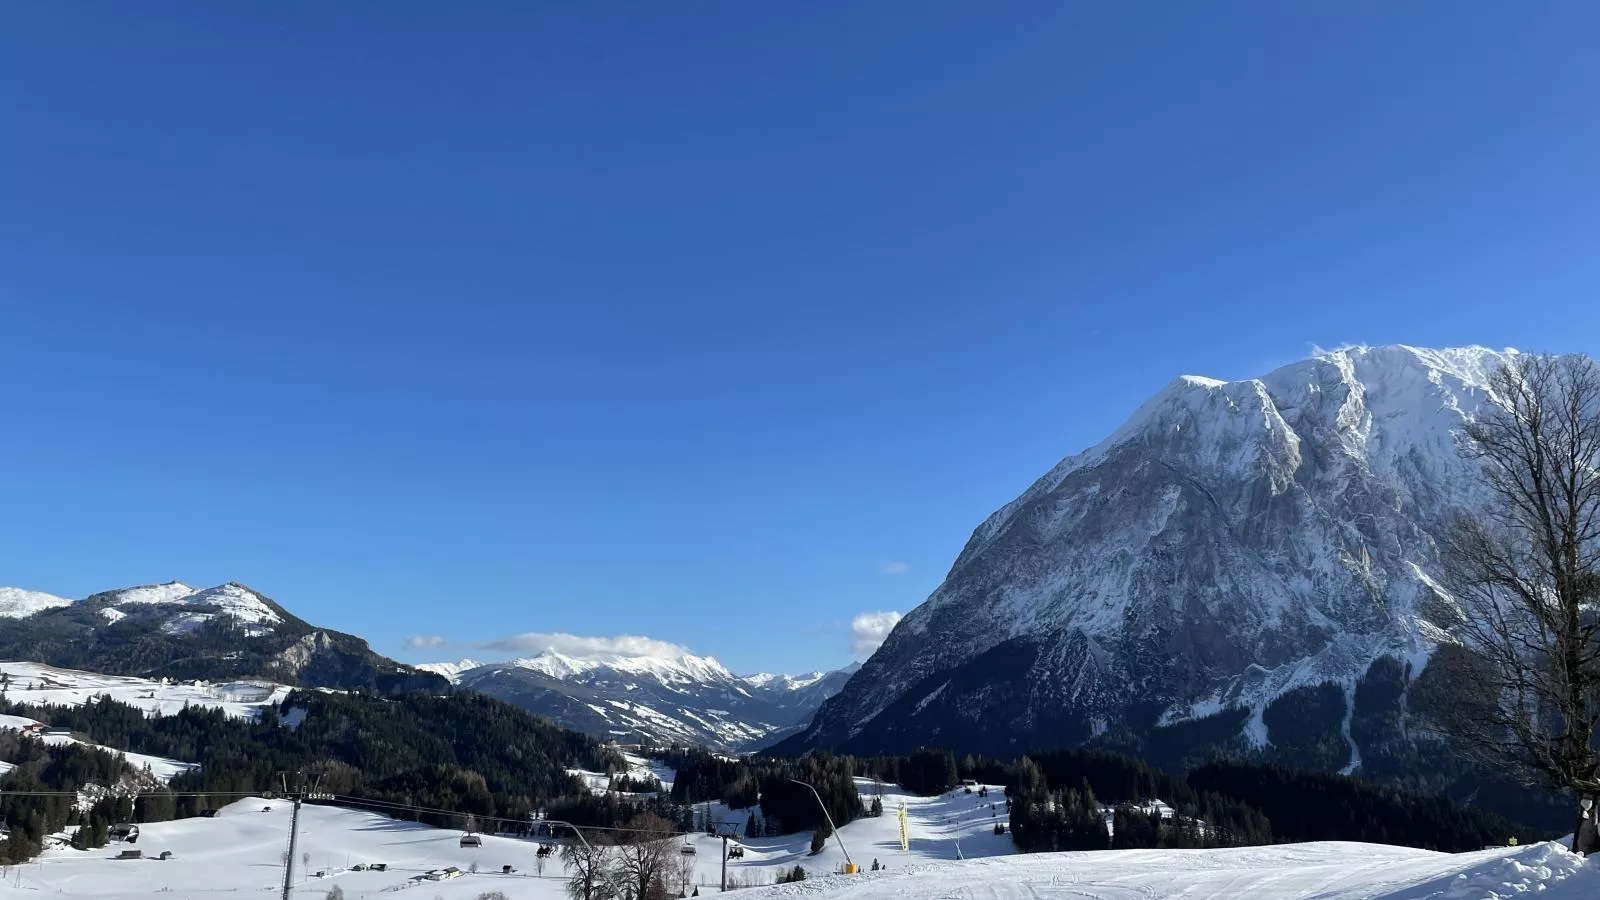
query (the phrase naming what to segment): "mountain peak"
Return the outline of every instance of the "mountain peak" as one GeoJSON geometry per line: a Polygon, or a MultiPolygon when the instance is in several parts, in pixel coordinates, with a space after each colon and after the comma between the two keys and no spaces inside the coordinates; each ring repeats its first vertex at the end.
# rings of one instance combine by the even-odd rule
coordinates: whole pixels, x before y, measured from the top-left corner
{"type": "Polygon", "coordinates": [[[1127,719],[1133,700],[1163,708],[1163,724],[1234,711],[1251,717],[1240,738],[1264,737],[1263,710],[1286,693],[1328,682],[1348,690],[1383,658],[1402,671],[1421,671],[1449,622],[1432,622],[1438,529],[1485,502],[1481,472],[1459,449],[1460,429],[1493,401],[1489,378],[1518,351],[1388,345],[1326,349],[1255,378],[1232,381],[1186,375],[1166,384],[1100,443],[1062,461],[978,526],[937,590],[905,618],[842,693],[824,705],[800,745],[884,753],[954,733],[1073,743],[1127,719]]]}
{"type": "Polygon", "coordinates": [[[0,587],[0,618],[24,618],[49,609],[62,607],[71,605],[73,601],[51,594],[12,587],[0,587]]]}

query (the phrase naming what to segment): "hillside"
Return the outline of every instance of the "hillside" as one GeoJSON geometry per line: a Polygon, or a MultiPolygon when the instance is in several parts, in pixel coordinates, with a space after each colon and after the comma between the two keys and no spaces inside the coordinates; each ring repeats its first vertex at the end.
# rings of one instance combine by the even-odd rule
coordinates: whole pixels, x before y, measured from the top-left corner
{"type": "Polygon", "coordinates": [[[0,631],[0,659],[21,660],[118,675],[212,681],[257,678],[293,685],[388,692],[445,689],[446,680],[375,654],[362,638],[305,623],[270,598],[236,582],[198,590],[177,581],[102,592],[75,602],[10,588],[0,592],[0,613],[8,617],[0,631]]]}

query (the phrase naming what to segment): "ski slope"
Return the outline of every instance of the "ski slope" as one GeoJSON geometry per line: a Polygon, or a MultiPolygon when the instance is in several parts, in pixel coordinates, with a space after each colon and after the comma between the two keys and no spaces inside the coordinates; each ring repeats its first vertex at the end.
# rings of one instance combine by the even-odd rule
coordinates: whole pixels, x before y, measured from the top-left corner
{"type": "MultiPolygon", "coordinates": [[[[742,840],[746,859],[729,863],[730,876],[742,883],[770,882],[777,872],[801,864],[811,875],[804,883],[751,888],[740,895],[752,900],[1177,900],[1503,900],[1514,897],[1563,900],[1600,894],[1600,872],[1554,843],[1453,855],[1381,845],[1324,843],[1203,851],[1131,851],[1014,855],[1008,837],[994,836],[988,803],[962,793],[922,799],[885,787],[885,816],[859,820],[839,829],[845,846],[865,870],[875,858],[887,869],[853,876],[829,875],[844,859],[836,840],[815,857],[808,853],[809,834],[742,840]],[[894,809],[905,802],[912,848],[900,852],[894,809]]],[[[459,847],[461,832],[395,820],[358,809],[308,805],[302,812],[294,898],[320,900],[337,884],[348,898],[410,897],[419,900],[472,900],[489,891],[501,891],[511,900],[564,900],[565,878],[558,858],[537,872],[534,841],[484,834],[481,848],[459,847]],[[453,865],[461,876],[432,882],[424,874],[453,865]],[[353,871],[355,864],[386,863],[385,872],[353,871]]],[[[256,798],[233,803],[211,818],[142,825],[139,860],[114,860],[122,844],[86,852],[52,846],[34,863],[0,871],[0,899],[53,896],[134,900],[171,900],[217,896],[276,896],[291,815],[288,803],[256,798]]],[[[691,887],[709,895],[720,874],[720,839],[699,834],[683,841],[697,852],[677,855],[670,863],[688,862],[691,887]]],[[[726,811],[713,804],[713,813],[742,824],[751,811],[726,811]]],[[[863,798],[870,802],[871,784],[863,783],[863,798]]]]}
{"type": "MultiPolygon", "coordinates": [[[[224,807],[213,817],[143,825],[135,848],[144,854],[140,860],[115,859],[128,846],[117,844],[81,852],[67,847],[50,847],[33,863],[8,869],[0,879],[0,898],[63,897],[129,900],[178,900],[211,896],[276,897],[283,878],[282,858],[287,845],[292,811],[288,802],[251,798],[224,807]],[[169,860],[158,859],[163,850],[173,853],[169,860]]],[[[559,861],[548,865],[545,879],[534,876],[536,843],[485,835],[480,848],[460,848],[460,831],[433,828],[348,808],[308,805],[302,811],[296,858],[295,899],[320,900],[337,884],[348,898],[407,897],[417,900],[471,900],[488,891],[501,890],[509,897],[560,900],[564,896],[559,861]],[[451,866],[461,869],[462,876],[436,882],[425,880],[425,873],[451,866]],[[385,863],[387,871],[352,871],[356,864],[385,863]],[[518,871],[511,875],[500,874],[502,865],[513,865],[518,871]]]]}
{"type": "Polygon", "coordinates": [[[1449,854],[1380,845],[1331,842],[1220,850],[1140,850],[1042,854],[919,865],[901,870],[812,880],[751,891],[747,900],[1083,900],[1503,900],[1510,897],[1561,900],[1594,897],[1600,890],[1600,872],[1555,843],[1460,854],[1449,854]]]}
{"type": "Polygon", "coordinates": [[[9,701],[35,705],[80,706],[101,696],[107,696],[155,715],[174,715],[187,706],[218,707],[232,716],[243,718],[258,717],[263,707],[278,705],[292,691],[290,687],[262,681],[206,682],[165,682],[134,677],[109,675],[55,667],[31,662],[0,662],[0,672],[7,678],[5,694],[9,701]]]}
{"type": "MultiPolygon", "coordinates": [[[[630,779],[641,780],[653,777],[660,782],[664,790],[671,791],[676,771],[654,760],[626,752],[623,756],[628,767],[625,773],[630,779]]],[[[581,779],[589,793],[600,795],[609,793],[612,776],[602,772],[574,768],[566,770],[569,774],[581,779]]]]}
{"type": "MultiPolygon", "coordinates": [[[[929,861],[967,859],[1016,853],[1010,837],[993,834],[994,823],[1008,821],[1002,786],[990,786],[987,799],[957,791],[934,797],[919,797],[892,785],[881,785],[884,815],[856,820],[838,829],[842,842],[830,839],[822,853],[809,854],[810,833],[804,833],[773,838],[744,838],[746,867],[759,869],[758,877],[771,876],[797,865],[818,874],[840,871],[846,862],[845,853],[864,871],[876,860],[892,869],[929,861]],[[906,807],[910,852],[901,852],[897,811],[902,803],[906,807]]],[[[712,804],[712,819],[744,826],[753,810],[727,810],[720,804],[712,804]]],[[[863,803],[869,806],[876,789],[870,779],[857,779],[856,784],[863,803]]],[[[705,849],[720,855],[720,841],[712,837],[703,837],[705,849]]]]}

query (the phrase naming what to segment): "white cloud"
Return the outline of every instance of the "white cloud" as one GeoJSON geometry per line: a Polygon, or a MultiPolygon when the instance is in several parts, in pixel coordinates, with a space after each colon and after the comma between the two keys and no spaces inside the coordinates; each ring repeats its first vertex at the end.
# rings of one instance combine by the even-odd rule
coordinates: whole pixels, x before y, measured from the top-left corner
{"type": "Polygon", "coordinates": [[[910,571],[910,564],[900,561],[883,562],[879,567],[880,574],[892,576],[904,574],[910,571]]]}
{"type": "Polygon", "coordinates": [[[571,656],[611,655],[676,659],[690,653],[687,647],[640,636],[623,635],[611,637],[599,636],[581,636],[564,633],[528,632],[487,641],[473,645],[481,650],[534,655],[549,650],[571,656]]]}
{"type": "Polygon", "coordinates": [[[405,638],[404,641],[405,646],[412,649],[418,649],[434,647],[443,645],[447,642],[444,637],[436,635],[413,635],[405,638]]]}
{"type": "Polygon", "coordinates": [[[895,626],[902,619],[902,614],[896,611],[863,612],[855,616],[851,623],[852,645],[852,652],[859,657],[870,656],[884,641],[895,626]]]}

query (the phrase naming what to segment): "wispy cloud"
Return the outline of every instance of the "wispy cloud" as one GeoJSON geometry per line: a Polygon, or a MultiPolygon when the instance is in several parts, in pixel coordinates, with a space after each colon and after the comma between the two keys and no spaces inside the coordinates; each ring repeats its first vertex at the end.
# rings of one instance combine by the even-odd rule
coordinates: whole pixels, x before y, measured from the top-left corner
{"type": "Polygon", "coordinates": [[[623,635],[617,636],[582,636],[565,633],[528,632],[477,643],[470,646],[480,649],[497,652],[523,654],[536,654],[551,650],[565,655],[586,656],[599,654],[676,659],[690,652],[687,647],[642,636],[623,635]]]}
{"type": "Polygon", "coordinates": [[[861,612],[851,622],[852,651],[856,656],[864,658],[871,655],[884,641],[895,626],[902,619],[902,614],[896,611],[861,612]]]}
{"type": "Polygon", "coordinates": [[[910,571],[911,567],[908,563],[900,561],[891,561],[880,564],[878,570],[880,574],[890,576],[905,574],[910,571]]]}
{"type": "Polygon", "coordinates": [[[436,635],[415,635],[404,638],[404,645],[411,649],[421,649],[441,646],[447,643],[444,637],[436,635]]]}

